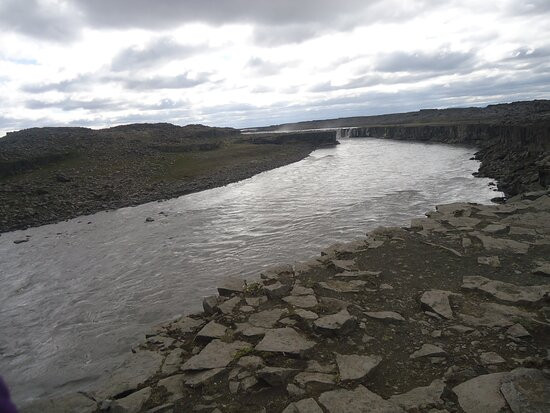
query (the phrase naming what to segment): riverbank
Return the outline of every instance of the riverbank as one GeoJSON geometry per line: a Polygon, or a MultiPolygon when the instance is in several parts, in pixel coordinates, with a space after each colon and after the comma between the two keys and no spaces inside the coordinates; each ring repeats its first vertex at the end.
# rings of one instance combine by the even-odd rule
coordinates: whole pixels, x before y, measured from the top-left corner
{"type": "Polygon", "coordinates": [[[231,128],[213,128],[197,125],[183,127],[167,124],[136,124],[100,130],[81,128],[35,128],[12,133],[0,140],[0,232],[22,229],[56,222],[101,211],[168,199],[246,179],[256,174],[301,160],[318,148],[337,144],[334,132],[315,132],[278,135],[274,134],[241,135],[239,131],[231,128]]]}
{"type": "Polygon", "coordinates": [[[502,411],[548,411],[550,324],[548,305],[550,290],[550,194],[546,191],[519,196],[503,205],[455,204],[439,206],[425,218],[413,219],[409,228],[380,228],[351,243],[332,246],[310,260],[263,271],[259,282],[230,279],[218,288],[219,295],[203,299],[203,311],[153,328],[120,367],[90,390],[51,400],[34,402],[22,412],[56,412],[60,411],[161,412],[199,411],[212,412],[358,412],[365,411],[412,412],[437,410],[452,412],[502,411]]]}

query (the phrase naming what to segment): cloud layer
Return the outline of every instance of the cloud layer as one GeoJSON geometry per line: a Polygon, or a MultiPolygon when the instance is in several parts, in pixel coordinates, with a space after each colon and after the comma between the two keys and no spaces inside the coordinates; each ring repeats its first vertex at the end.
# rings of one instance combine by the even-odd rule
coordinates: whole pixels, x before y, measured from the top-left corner
{"type": "Polygon", "coordinates": [[[320,118],[374,114],[433,107],[478,105],[524,99],[550,98],[550,26],[550,2],[543,0],[493,0],[481,2],[475,0],[421,1],[383,0],[277,0],[160,0],[153,3],[148,0],[5,0],[0,3],[0,103],[0,135],[9,130],[42,125],[85,125],[95,127],[138,121],[165,121],[183,124],[196,122],[241,127],[320,118]]]}

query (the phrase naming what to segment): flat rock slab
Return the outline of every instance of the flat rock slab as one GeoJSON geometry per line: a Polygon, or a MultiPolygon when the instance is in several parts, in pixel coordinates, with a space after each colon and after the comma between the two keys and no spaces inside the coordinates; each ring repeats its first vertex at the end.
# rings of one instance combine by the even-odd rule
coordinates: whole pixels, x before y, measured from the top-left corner
{"type": "Polygon", "coordinates": [[[298,284],[295,284],[293,288],[290,293],[291,295],[295,296],[314,295],[314,290],[311,288],[305,287],[298,284]]]}
{"type": "Polygon", "coordinates": [[[299,401],[289,404],[283,411],[283,413],[323,413],[323,411],[317,403],[312,397],[307,399],[303,399],[299,401]]]}
{"type": "Polygon", "coordinates": [[[175,321],[170,324],[170,329],[179,331],[184,334],[188,334],[193,332],[197,330],[201,326],[204,324],[204,320],[197,320],[190,317],[184,316],[175,321]]]}
{"type": "Polygon", "coordinates": [[[537,370],[532,370],[521,373],[515,375],[510,379],[504,382],[499,389],[501,393],[514,413],[539,413],[550,412],[550,380],[537,370]]]}
{"type": "Polygon", "coordinates": [[[429,344],[423,344],[421,348],[410,355],[410,359],[413,359],[427,357],[437,357],[446,356],[447,354],[443,349],[435,345],[429,344]]]}
{"type": "Polygon", "coordinates": [[[283,302],[284,301],[291,305],[295,307],[302,308],[312,308],[317,306],[318,302],[315,296],[311,295],[295,296],[291,295],[283,298],[283,302]]]}
{"type": "Polygon", "coordinates": [[[295,369],[276,367],[265,367],[256,372],[256,376],[264,381],[273,387],[286,385],[285,384],[289,381],[287,380],[298,371],[295,369]]]}
{"type": "Polygon", "coordinates": [[[257,337],[255,338],[260,337],[264,335],[266,331],[266,329],[262,327],[257,327],[252,325],[248,323],[237,323],[235,332],[238,333],[242,334],[243,336],[252,338],[257,337]]]}
{"type": "Polygon", "coordinates": [[[465,382],[453,388],[461,408],[467,413],[499,413],[509,405],[514,413],[525,412],[548,412],[550,402],[548,398],[550,382],[539,370],[533,369],[518,368],[509,372],[496,373],[479,376],[465,382]],[[528,406],[533,408],[527,409],[528,406]]]}
{"type": "Polygon", "coordinates": [[[365,281],[359,280],[341,281],[343,280],[327,280],[329,281],[319,283],[319,286],[325,289],[336,292],[341,293],[356,293],[361,292],[361,287],[367,284],[365,281]]]}
{"type": "Polygon", "coordinates": [[[522,338],[529,337],[530,333],[521,324],[517,323],[507,329],[506,334],[512,337],[517,338],[522,338]]]}
{"type": "Polygon", "coordinates": [[[517,254],[526,254],[529,248],[529,244],[517,241],[511,239],[497,238],[492,237],[478,234],[474,236],[479,239],[486,250],[493,251],[503,251],[512,253],[517,254]]]}
{"type": "Polygon", "coordinates": [[[248,323],[255,327],[268,328],[272,328],[285,313],[286,315],[286,309],[272,309],[270,310],[266,310],[251,314],[248,319],[248,323]]]}
{"type": "Polygon", "coordinates": [[[347,271],[352,271],[357,270],[355,260],[332,260],[331,262],[334,267],[338,270],[347,271]]]}
{"type": "Polygon", "coordinates": [[[284,284],[278,281],[274,283],[266,286],[264,286],[264,292],[270,299],[274,299],[283,297],[289,294],[293,286],[289,284],[284,284]]]}
{"type": "Polygon", "coordinates": [[[238,294],[243,293],[246,287],[246,281],[242,279],[236,278],[226,278],[222,283],[222,285],[217,288],[219,295],[228,297],[234,294],[238,294]]]}
{"type": "Polygon", "coordinates": [[[453,295],[453,293],[449,291],[437,290],[431,290],[423,293],[420,300],[423,306],[434,312],[439,315],[447,319],[453,319],[453,313],[449,301],[449,296],[453,295]]]}
{"type": "Polygon", "coordinates": [[[227,300],[219,305],[218,308],[223,314],[230,314],[233,312],[237,305],[239,305],[241,301],[241,297],[240,296],[236,296],[232,298],[227,300]]]}
{"type": "Polygon", "coordinates": [[[305,387],[307,384],[312,383],[324,384],[331,385],[335,383],[336,379],[335,375],[326,373],[316,372],[309,372],[307,371],[299,373],[294,377],[294,381],[301,387],[305,387]]]}
{"type": "Polygon", "coordinates": [[[214,368],[214,369],[198,371],[188,371],[183,374],[183,379],[186,385],[193,388],[198,387],[204,385],[213,380],[226,370],[225,368],[214,368]]]}
{"type": "Polygon", "coordinates": [[[370,318],[386,321],[395,322],[401,322],[406,321],[401,314],[391,311],[381,311],[377,312],[365,312],[364,314],[370,318]]]}
{"type": "Polygon", "coordinates": [[[542,301],[550,295],[550,285],[526,286],[520,286],[479,276],[464,276],[462,288],[466,289],[482,291],[500,300],[515,303],[538,303],[542,301]]]}
{"type": "Polygon", "coordinates": [[[264,337],[255,347],[257,351],[261,351],[294,354],[300,354],[305,351],[310,349],[316,345],[316,343],[307,339],[292,328],[287,327],[283,328],[267,330],[264,337]]]}
{"type": "Polygon", "coordinates": [[[215,338],[221,338],[225,335],[227,328],[226,326],[219,324],[214,321],[212,321],[207,324],[197,333],[197,337],[202,338],[214,339],[215,338]]]}
{"type": "Polygon", "coordinates": [[[485,257],[487,256],[482,256],[477,258],[477,261],[479,264],[486,265],[496,268],[501,266],[500,260],[498,256],[491,256],[485,257]]]}
{"type": "Polygon", "coordinates": [[[524,320],[529,320],[534,318],[535,314],[523,310],[516,307],[498,304],[496,303],[481,303],[477,309],[476,314],[477,316],[466,314],[460,314],[460,317],[464,323],[470,325],[478,327],[509,327],[516,323],[520,322],[524,320]]]}
{"type": "Polygon", "coordinates": [[[180,348],[176,348],[169,353],[166,358],[162,366],[161,372],[166,375],[170,375],[175,373],[179,371],[182,362],[182,358],[184,351],[180,348]]]}
{"type": "Polygon", "coordinates": [[[379,364],[382,360],[381,356],[346,355],[336,354],[336,362],[337,362],[340,375],[340,380],[344,381],[360,379],[370,374],[379,364]]]}
{"type": "Polygon", "coordinates": [[[138,386],[157,373],[161,366],[164,358],[161,354],[151,351],[140,351],[130,355],[112,374],[98,384],[97,389],[92,392],[95,399],[99,401],[114,397],[122,393],[126,393],[137,389],[138,386]]]}
{"type": "Polygon", "coordinates": [[[230,343],[225,343],[219,340],[213,340],[198,354],[192,357],[183,364],[182,369],[183,371],[192,370],[199,370],[212,369],[226,367],[234,358],[239,351],[252,347],[248,342],[237,341],[230,343]]]}
{"type": "Polygon", "coordinates": [[[97,406],[96,402],[80,393],[75,393],[55,398],[37,400],[20,409],[20,413],[71,413],[75,412],[84,413],[93,413],[97,410],[97,406]]]}
{"type": "Polygon", "coordinates": [[[157,386],[161,386],[165,388],[168,394],[167,401],[170,402],[174,402],[183,398],[184,394],[184,374],[179,374],[175,375],[159,380],[159,381],[157,386]]]}
{"type": "Polygon", "coordinates": [[[123,398],[115,400],[111,406],[109,411],[113,413],[139,413],[145,403],[149,398],[151,394],[152,390],[150,387],[145,387],[147,388],[142,389],[123,398]]]}
{"type": "Polygon", "coordinates": [[[357,326],[357,322],[356,318],[350,315],[348,311],[344,309],[335,314],[325,316],[321,317],[314,321],[314,326],[318,331],[322,333],[333,334],[346,334],[354,330],[357,326]]]}
{"type": "Polygon", "coordinates": [[[439,408],[443,405],[443,401],[441,398],[445,388],[445,383],[441,380],[438,379],[433,381],[429,386],[415,388],[408,392],[390,397],[388,400],[393,403],[401,407],[407,411],[423,411],[429,408],[439,408]]]}
{"type": "Polygon", "coordinates": [[[296,315],[305,320],[315,320],[319,318],[319,316],[314,312],[308,310],[302,309],[297,309],[294,311],[296,315]]]}
{"type": "Polygon", "coordinates": [[[480,358],[481,363],[486,366],[500,364],[505,363],[505,359],[504,359],[499,355],[495,352],[483,352],[485,353],[481,353],[480,358]]]}
{"type": "Polygon", "coordinates": [[[383,399],[378,395],[370,391],[366,388],[360,385],[354,390],[348,390],[342,389],[325,392],[320,395],[318,399],[319,403],[326,409],[328,413],[340,413],[344,412],[349,413],[404,413],[403,409],[397,405],[389,401],[383,399]]]}

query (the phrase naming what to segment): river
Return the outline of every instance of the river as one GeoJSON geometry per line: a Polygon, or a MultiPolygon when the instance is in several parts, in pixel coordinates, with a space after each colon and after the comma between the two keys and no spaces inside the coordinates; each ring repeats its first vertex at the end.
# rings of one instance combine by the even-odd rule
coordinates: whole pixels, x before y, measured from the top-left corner
{"type": "Polygon", "coordinates": [[[308,259],[333,242],[351,240],[380,225],[407,225],[412,217],[420,216],[438,204],[464,200],[486,203],[499,194],[488,187],[489,179],[473,178],[472,173],[478,169],[478,162],[470,159],[476,150],[458,146],[416,143],[363,138],[342,140],[336,147],[317,150],[302,161],[260,174],[240,182],[170,200],[105,212],[27,230],[1,234],[0,242],[0,372],[11,387],[15,400],[21,403],[32,398],[84,388],[91,385],[96,377],[114,367],[150,326],[188,312],[201,309],[202,296],[213,294],[218,281],[227,276],[258,277],[262,267],[308,259]],[[29,235],[29,241],[20,245],[12,242],[29,235]],[[144,222],[149,216],[154,222],[144,222]]]}

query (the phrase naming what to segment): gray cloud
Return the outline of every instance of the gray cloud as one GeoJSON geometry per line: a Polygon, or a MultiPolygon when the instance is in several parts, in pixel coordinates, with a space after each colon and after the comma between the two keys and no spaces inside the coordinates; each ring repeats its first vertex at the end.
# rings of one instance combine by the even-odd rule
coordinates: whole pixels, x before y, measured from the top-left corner
{"type": "Polygon", "coordinates": [[[194,78],[189,76],[189,72],[181,75],[172,77],[162,76],[157,76],[146,78],[129,79],[123,80],[123,84],[127,89],[138,90],[171,89],[184,89],[189,88],[208,82],[208,74],[202,73],[194,78]]]}
{"type": "Polygon", "coordinates": [[[27,36],[42,40],[50,40],[60,42],[64,42],[72,40],[77,37],[80,30],[75,18],[71,14],[60,7],[47,6],[36,0],[3,0],[0,3],[0,29],[3,31],[12,31],[20,33],[27,36]]]}
{"type": "Polygon", "coordinates": [[[90,74],[83,74],[73,78],[64,80],[57,82],[37,84],[35,83],[23,85],[21,88],[22,92],[41,94],[49,91],[70,92],[86,88],[90,83],[94,81],[94,76],[90,74]]]}
{"type": "Polygon", "coordinates": [[[281,69],[290,65],[291,64],[279,63],[265,60],[258,57],[252,57],[247,63],[247,68],[253,73],[262,76],[267,76],[274,75],[279,73],[281,69]]]}
{"type": "Polygon", "coordinates": [[[180,44],[169,37],[161,37],[149,43],[142,48],[132,47],[120,51],[114,58],[111,64],[112,71],[123,71],[147,68],[153,66],[157,66],[162,63],[176,59],[184,59],[197,53],[206,48],[205,46],[187,45],[180,44]]]}
{"type": "Polygon", "coordinates": [[[60,109],[64,111],[70,111],[79,109],[92,110],[111,110],[115,109],[118,110],[123,108],[125,106],[120,102],[116,102],[109,99],[94,99],[86,101],[82,100],[76,100],[69,98],[68,98],[57,101],[52,101],[52,102],[34,99],[29,100],[25,102],[25,106],[30,109],[38,109],[53,108],[60,109]]]}
{"type": "Polygon", "coordinates": [[[472,52],[460,52],[440,51],[432,53],[419,51],[413,52],[403,52],[399,51],[380,57],[376,64],[376,69],[385,72],[428,72],[453,71],[465,66],[467,63],[473,63],[476,54],[472,52]]]}

